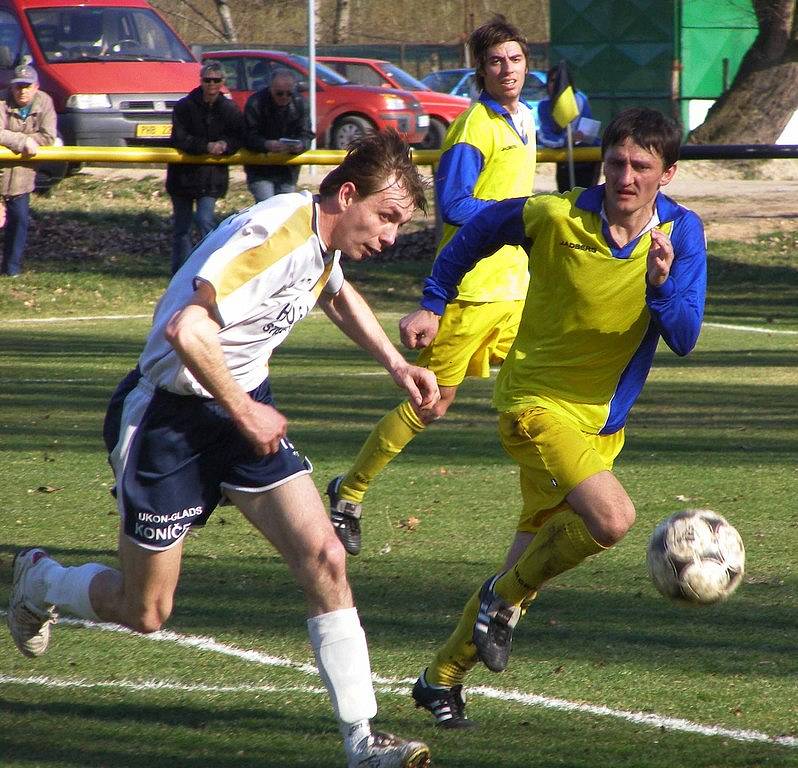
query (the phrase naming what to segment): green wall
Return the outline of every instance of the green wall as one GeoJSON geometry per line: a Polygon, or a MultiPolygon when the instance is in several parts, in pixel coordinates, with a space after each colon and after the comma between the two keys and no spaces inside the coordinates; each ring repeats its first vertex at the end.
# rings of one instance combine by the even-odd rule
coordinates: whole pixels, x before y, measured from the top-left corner
{"type": "Polygon", "coordinates": [[[731,82],[742,58],[758,31],[751,0],[551,0],[550,63],[555,64],[564,57],[571,66],[576,86],[588,95],[594,113],[604,124],[622,109],[631,106],[651,106],[676,116],[686,125],[689,99],[717,99],[724,87],[724,59],[728,60],[726,67],[727,86],[731,82]],[[674,68],[681,61],[677,99],[675,103],[671,97],[674,68]]]}

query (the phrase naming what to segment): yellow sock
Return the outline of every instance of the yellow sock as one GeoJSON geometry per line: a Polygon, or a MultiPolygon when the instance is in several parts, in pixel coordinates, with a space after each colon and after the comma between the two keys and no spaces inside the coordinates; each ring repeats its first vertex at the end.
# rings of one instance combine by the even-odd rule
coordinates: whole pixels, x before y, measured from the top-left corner
{"type": "Polygon", "coordinates": [[[426,426],[416,414],[409,402],[405,401],[384,416],[374,428],[361,449],[348,473],[344,476],[339,489],[340,497],[360,504],[371,482],[426,426]]]}
{"type": "Polygon", "coordinates": [[[472,641],[473,629],[479,606],[479,588],[467,602],[459,623],[444,645],[438,652],[426,672],[426,679],[429,684],[438,686],[451,687],[462,683],[466,675],[477,663],[476,648],[472,641]]]}
{"type": "Polygon", "coordinates": [[[590,534],[582,518],[569,508],[554,515],[546,521],[515,565],[498,579],[494,588],[497,594],[510,603],[517,605],[528,599],[545,581],[576,566],[589,556],[605,549],[590,534]]]}
{"type": "MultiPolygon", "coordinates": [[[[606,549],[592,538],[581,517],[569,509],[553,515],[540,529],[515,566],[498,579],[494,588],[499,595],[512,604],[520,605],[523,614],[537,595],[537,588],[554,576],[576,566],[588,556],[606,549]]],[[[472,596],[466,605],[458,625],[427,669],[426,678],[428,684],[449,687],[462,684],[468,671],[477,663],[476,649],[472,641],[473,630],[478,611],[480,587],[472,596]]]]}

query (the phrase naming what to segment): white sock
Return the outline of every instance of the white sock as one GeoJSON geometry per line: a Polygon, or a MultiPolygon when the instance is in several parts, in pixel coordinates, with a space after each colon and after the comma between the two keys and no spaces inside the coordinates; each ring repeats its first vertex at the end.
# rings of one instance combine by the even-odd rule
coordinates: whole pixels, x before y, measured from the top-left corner
{"type": "Polygon", "coordinates": [[[341,723],[351,725],[370,720],[376,714],[377,708],[373,687],[366,639],[355,607],[333,611],[308,619],[308,630],[321,678],[329,694],[336,716],[341,723]]]}
{"type": "Polygon", "coordinates": [[[38,588],[34,588],[33,596],[46,606],[54,605],[59,611],[94,621],[100,620],[94,610],[89,597],[89,586],[94,577],[101,571],[108,570],[106,566],[93,563],[75,567],[64,567],[48,557],[37,564],[35,578],[38,588]]]}
{"type": "Polygon", "coordinates": [[[339,729],[342,735],[345,751],[348,759],[363,750],[364,746],[368,744],[368,740],[371,735],[371,729],[369,720],[362,720],[355,723],[351,723],[339,722],[339,729]]]}

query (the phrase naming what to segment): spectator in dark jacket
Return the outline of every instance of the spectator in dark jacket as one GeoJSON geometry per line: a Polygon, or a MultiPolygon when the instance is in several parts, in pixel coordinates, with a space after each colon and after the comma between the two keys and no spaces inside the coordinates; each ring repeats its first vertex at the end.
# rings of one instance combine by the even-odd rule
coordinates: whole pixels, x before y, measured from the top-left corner
{"type": "MultiPolygon", "coordinates": [[[[311,129],[309,113],[304,99],[296,91],[296,78],[289,69],[276,69],[269,85],[250,96],[244,108],[245,138],[246,147],[252,151],[296,154],[309,150],[315,135],[311,129]]],[[[245,167],[248,187],[257,203],[274,195],[296,191],[300,165],[250,165],[245,167]]]]}
{"type": "MultiPolygon", "coordinates": [[[[243,145],[243,117],[235,103],[220,93],[224,78],[221,64],[217,61],[207,61],[200,71],[200,86],[176,103],[172,117],[172,146],[189,154],[218,156],[233,154],[243,145]]],[[[174,229],[171,267],[173,275],[188,257],[193,247],[191,233],[192,219],[196,225],[201,239],[215,227],[214,211],[217,198],[225,197],[228,187],[229,169],[227,164],[171,164],[167,165],[166,188],[172,200],[174,219],[174,229]]]]}

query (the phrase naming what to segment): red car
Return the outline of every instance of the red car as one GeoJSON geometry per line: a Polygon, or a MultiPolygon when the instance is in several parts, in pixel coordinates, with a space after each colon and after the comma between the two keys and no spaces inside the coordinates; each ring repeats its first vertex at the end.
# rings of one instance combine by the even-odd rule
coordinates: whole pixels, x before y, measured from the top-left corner
{"type": "MultiPolygon", "coordinates": [[[[430,120],[413,95],[401,90],[355,85],[324,65],[316,63],[316,130],[318,146],[344,150],[356,137],[370,131],[394,128],[404,135],[411,144],[419,144],[424,140],[430,120]]],[[[275,69],[286,68],[292,70],[297,76],[300,92],[307,94],[309,70],[308,57],[278,51],[264,50],[224,50],[203,52],[202,58],[220,60],[225,73],[226,85],[232,97],[243,111],[247,98],[254,92],[268,85],[275,69]]]]}
{"type": "Polygon", "coordinates": [[[437,149],[441,147],[446,130],[454,118],[470,106],[472,102],[467,98],[446,94],[433,90],[404,70],[389,61],[341,56],[318,56],[317,60],[335,70],[351,82],[366,85],[403,89],[417,98],[422,108],[429,116],[430,120],[428,133],[421,145],[423,149],[437,149]]]}

